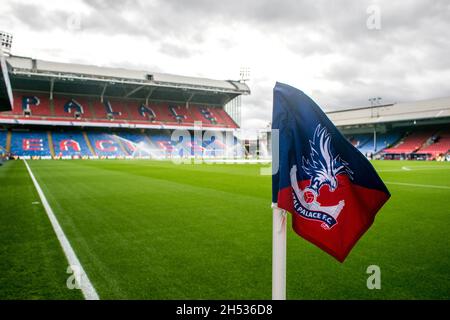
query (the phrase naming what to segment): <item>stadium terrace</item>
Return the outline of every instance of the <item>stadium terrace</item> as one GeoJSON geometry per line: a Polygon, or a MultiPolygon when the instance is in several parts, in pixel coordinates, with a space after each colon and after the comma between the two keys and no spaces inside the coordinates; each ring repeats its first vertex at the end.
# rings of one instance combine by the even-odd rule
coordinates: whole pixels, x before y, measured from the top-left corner
{"type": "MultiPolygon", "coordinates": [[[[176,143],[170,139],[172,131],[178,129],[191,131],[200,127],[203,132],[214,131],[220,136],[229,131],[234,132],[240,127],[240,96],[250,94],[250,89],[244,82],[229,80],[217,80],[122,69],[51,62],[16,56],[7,56],[6,63],[13,93],[12,110],[0,113],[0,124],[4,127],[0,132],[0,145],[13,158],[31,158],[35,159],[62,158],[127,158],[131,157],[152,158],[170,157],[176,143]]],[[[225,149],[222,139],[216,139],[214,135],[208,134],[209,141],[191,139],[182,142],[184,149],[191,148],[193,153],[215,144],[214,149],[225,149]]]]}

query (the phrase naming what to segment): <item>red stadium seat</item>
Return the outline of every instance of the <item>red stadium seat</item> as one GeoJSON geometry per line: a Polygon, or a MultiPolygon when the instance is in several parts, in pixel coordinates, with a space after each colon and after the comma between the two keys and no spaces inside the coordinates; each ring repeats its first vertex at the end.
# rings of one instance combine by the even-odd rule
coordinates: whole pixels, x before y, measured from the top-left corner
{"type": "Polygon", "coordinates": [[[215,112],[223,119],[223,124],[228,127],[233,128],[238,128],[238,126],[227,112],[222,108],[215,108],[215,112]]]}
{"type": "Polygon", "coordinates": [[[418,153],[427,153],[431,154],[435,156],[442,154],[446,154],[450,149],[450,130],[442,130],[442,131],[436,134],[436,142],[433,143],[419,150],[418,153]]]}
{"type": "Polygon", "coordinates": [[[128,109],[126,104],[125,101],[116,99],[109,99],[110,103],[113,110],[116,114],[114,115],[114,119],[129,119],[130,117],[128,109]]]}
{"type": "Polygon", "coordinates": [[[53,107],[52,107],[48,96],[39,94],[15,93],[14,107],[12,112],[6,112],[2,113],[3,116],[11,114],[24,117],[24,108],[28,108],[30,112],[26,117],[34,119],[48,120],[48,119],[64,121],[76,119],[75,115],[78,111],[80,114],[79,120],[94,120],[98,122],[109,122],[113,121],[134,123],[139,124],[155,124],[177,126],[193,126],[195,121],[200,121],[204,127],[215,127],[238,128],[236,124],[226,112],[223,108],[200,105],[191,105],[187,108],[184,104],[160,103],[153,103],[148,106],[139,101],[120,99],[106,99],[102,103],[98,97],[94,99],[90,98],[73,96],[55,95],[53,99],[53,107]]]}
{"type": "Polygon", "coordinates": [[[129,111],[130,117],[131,120],[144,121],[152,121],[152,117],[154,116],[154,117],[153,121],[157,121],[158,115],[155,110],[157,110],[154,105],[149,105],[147,106],[143,103],[132,101],[133,102],[128,102],[127,105],[129,111]]]}
{"type": "Polygon", "coordinates": [[[183,124],[193,124],[193,121],[191,115],[190,115],[188,110],[185,105],[169,104],[166,105],[166,106],[169,117],[171,122],[183,124]]]}
{"type": "Polygon", "coordinates": [[[49,96],[39,94],[15,93],[14,96],[14,104],[12,114],[23,115],[25,109],[29,109],[32,116],[52,116],[49,101],[49,96]]]}
{"type": "Polygon", "coordinates": [[[200,107],[196,105],[190,105],[189,108],[190,114],[191,112],[191,117],[193,120],[194,121],[199,121],[203,123],[205,123],[206,119],[205,118],[200,112],[200,107]]]}
{"type": "Polygon", "coordinates": [[[155,111],[156,115],[156,120],[162,123],[169,124],[177,124],[176,120],[170,112],[169,107],[168,109],[168,104],[158,104],[153,106],[153,110],[155,111]]]}
{"type": "Polygon", "coordinates": [[[392,148],[387,149],[383,150],[387,153],[400,154],[407,154],[412,153],[420,149],[427,140],[429,138],[432,136],[433,130],[423,130],[421,131],[416,131],[407,136],[401,143],[396,146],[392,148]]]}
{"type": "Polygon", "coordinates": [[[89,105],[87,99],[79,97],[59,96],[55,96],[53,100],[54,106],[54,115],[58,117],[63,117],[74,118],[76,112],[80,112],[80,118],[85,119],[93,118],[92,111],[91,113],[89,105]]]}
{"type": "Polygon", "coordinates": [[[94,100],[92,103],[94,109],[95,117],[99,119],[109,119],[108,114],[114,119],[129,119],[128,110],[125,103],[121,100],[113,99],[104,99],[103,103],[99,100],[94,100]]]}

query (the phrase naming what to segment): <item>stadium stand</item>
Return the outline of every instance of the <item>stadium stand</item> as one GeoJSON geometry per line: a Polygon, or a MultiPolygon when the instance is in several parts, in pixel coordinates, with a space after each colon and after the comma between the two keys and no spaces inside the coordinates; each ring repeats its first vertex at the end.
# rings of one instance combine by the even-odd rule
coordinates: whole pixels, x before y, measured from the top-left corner
{"type": "Polygon", "coordinates": [[[4,112],[1,116],[16,115],[16,119],[30,118],[37,120],[75,121],[80,120],[93,121],[107,123],[132,123],[140,124],[144,123],[153,124],[177,126],[194,126],[194,121],[200,121],[204,127],[211,127],[235,129],[239,127],[226,112],[223,108],[217,107],[210,107],[203,105],[192,105],[187,108],[185,105],[166,103],[154,103],[147,105],[144,103],[132,100],[122,99],[104,99],[102,103],[98,98],[94,99],[77,96],[55,95],[51,101],[46,95],[38,95],[30,93],[16,93],[13,113],[4,112]]]}
{"type": "MultiPolygon", "coordinates": [[[[159,154],[175,152],[175,147],[180,151],[180,155],[190,155],[194,156],[217,157],[223,156],[226,148],[224,143],[225,135],[219,138],[213,132],[209,134],[205,134],[203,140],[195,139],[193,135],[190,140],[185,141],[184,138],[177,141],[172,141],[170,134],[163,135],[155,133],[154,135],[149,135],[150,144],[159,154]]],[[[238,140],[233,137],[232,145],[236,146],[238,140]]]]}
{"type": "MultiPolygon", "coordinates": [[[[204,156],[209,157],[222,157],[226,156],[227,146],[224,142],[225,142],[226,137],[219,138],[214,135],[213,135],[209,138],[204,139],[203,144],[203,152],[204,156]]],[[[230,145],[235,147],[236,143],[237,142],[233,139],[232,143],[230,145]]]]}
{"type": "Polygon", "coordinates": [[[137,104],[133,103],[130,109],[135,110],[139,113],[140,117],[134,119],[138,119],[144,117],[149,121],[160,124],[170,122],[172,121],[167,108],[163,108],[159,103],[153,103],[149,105],[141,104],[137,104]]]}
{"type": "Polygon", "coordinates": [[[92,102],[93,107],[95,115],[97,119],[120,120],[124,120],[129,119],[128,110],[124,101],[116,99],[104,99],[103,102],[96,100],[92,102]]]}
{"type": "Polygon", "coordinates": [[[192,137],[188,140],[185,140],[184,137],[179,137],[178,141],[172,141],[172,136],[168,133],[161,134],[156,132],[154,135],[150,135],[149,137],[151,141],[157,148],[157,157],[170,157],[176,155],[184,157],[190,156],[190,155],[194,156],[199,154],[203,149],[203,148],[199,143],[194,141],[192,137]]]}
{"type": "Polygon", "coordinates": [[[0,129],[0,148],[4,150],[6,149],[7,130],[0,129]]]}
{"type": "Polygon", "coordinates": [[[192,119],[195,121],[199,121],[205,124],[206,125],[213,125],[219,123],[219,122],[215,113],[215,111],[213,108],[198,106],[191,106],[190,110],[192,115],[192,119]]]}
{"type": "Polygon", "coordinates": [[[369,142],[370,139],[373,139],[373,134],[369,134],[360,134],[349,136],[347,138],[356,148],[360,148],[362,147],[369,142]]]}
{"type": "Polygon", "coordinates": [[[147,121],[154,122],[156,119],[155,107],[152,105],[147,105],[144,103],[128,102],[128,109],[130,114],[130,118],[133,119],[137,121],[147,121]]]}
{"type": "Polygon", "coordinates": [[[52,132],[52,139],[54,151],[56,157],[73,157],[92,156],[88,146],[83,135],[80,131],[72,131],[68,132],[52,132]]]}
{"type": "Polygon", "coordinates": [[[190,115],[186,106],[182,106],[174,104],[168,104],[167,107],[169,111],[169,114],[171,118],[171,122],[179,124],[186,123],[193,123],[193,121],[190,115]]]}
{"type": "Polygon", "coordinates": [[[234,117],[240,117],[240,96],[250,94],[250,88],[241,81],[200,78],[133,70],[54,62],[19,56],[9,55],[6,58],[14,96],[14,104],[12,110],[0,113],[0,124],[9,131],[1,131],[0,143],[5,145],[10,143],[11,151],[17,157],[27,156],[65,158],[108,157],[170,157],[175,147],[185,150],[183,156],[195,155],[207,147],[220,145],[220,141],[195,141],[191,139],[179,142],[170,141],[174,129],[193,130],[195,121],[201,121],[205,131],[231,132],[240,127],[225,110],[228,103],[233,102],[230,109],[234,117]]]}
{"type": "Polygon", "coordinates": [[[215,108],[215,114],[218,114],[220,119],[221,118],[223,119],[223,123],[226,127],[231,128],[237,128],[238,126],[230,116],[228,113],[226,113],[224,109],[220,108],[215,108]]]}
{"type": "MultiPolygon", "coordinates": [[[[147,132],[124,131],[107,133],[89,130],[83,133],[77,130],[66,130],[58,129],[50,132],[51,136],[49,141],[49,132],[38,130],[28,130],[12,131],[12,154],[19,157],[28,156],[34,156],[77,159],[94,156],[116,158],[128,157],[145,158],[168,158],[178,151],[181,156],[223,156],[226,148],[223,140],[225,136],[218,138],[215,133],[209,134],[204,141],[191,139],[185,140],[183,136],[177,141],[172,141],[170,131],[154,130],[147,132]]],[[[6,145],[7,130],[0,132],[0,143],[6,145]]],[[[233,138],[234,146],[238,143],[237,139],[233,138]]]]}
{"type": "Polygon", "coordinates": [[[390,133],[386,133],[378,134],[376,138],[376,143],[374,143],[373,135],[366,143],[357,148],[364,154],[371,153],[376,153],[381,151],[397,142],[400,138],[401,137],[401,133],[397,132],[388,132],[390,133]]]}
{"type": "Polygon", "coordinates": [[[438,132],[430,138],[429,145],[425,146],[416,152],[419,153],[430,154],[433,158],[437,156],[438,155],[442,155],[447,153],[450,149],[450,130],[448,129],[444,129],[438,132]]]}
{"type": "Polygon", "coordinates": [[[165,152],[170,152],[174,149],[174,145],[175,143],[171,141],[170,135],[156,134],[152,136],[151,135],[150,139],[158,148],[165,152]]]}
{"type": "Polygon", "coordinates": [[[75,118],[84,119],[92,119],[93,117],[89,107],[88,102],[86,99],[79,97],[57,96],[53,97],[54,111],[54,115],[57,117],[65,117],[73,119],[75,118]]]}
{"type": "Polygon", "coordinates": [[[40,116],[52,116],[52,113],[50,107],[48,96],[40,94],[20,94],[14,93],[14,105],[12,113],[17,115],[40,116]]]}
{"type": "Polygon", "coordinates": [[[160,156],[161,150],[158,146],[154,145],[148,136],[143,133],[131,132],[120,132],[115,135],[121,142],[127,154],[127,155],[135,157],[156,157],[160,156]]]}
{"type": "Polygon", "coordinates": [[[90,132],[87,134],[90,143],[96,155],[100,157],[124,157],[128,155],[124,148],[119,141],[114,135],[106,133],[90,132]]]}
{"type": "Polygon", "coordinates": [[[192,114],[194,121],[198,121],[202,122],[202,125],[206,127],[220,125],[229,128],[237,128],[237,125],[231,118],[222,108],[202,106],[194,106],[190,109],[192,114]]]}
{"type": "Polygon", "coordinates": [[[384,152],[388,154],[409,154],[414,152],[421,148],[425,143],[433,134],[433,129],[426,129],[424,130],[414,131],[405,137],[400,143],[395,146],[391,148],[385,149],[384,152]]]}
{"type": "Polygon", "coordinates": [[[137,144],[140,143],[149,141],[147,136],[143,133],[133,132],[120,132],[116,135],[119,136],[121,138],[137,144]]]}
{"type": "Polygon", "coordinates": [[[28,156],[51,157],[50,147],[48,141],[48,136],[47,132],[43,131],[32,131],[26,130],[24,131],[12,131],[11,142],[11,154],[15,156],[28,156]]]}

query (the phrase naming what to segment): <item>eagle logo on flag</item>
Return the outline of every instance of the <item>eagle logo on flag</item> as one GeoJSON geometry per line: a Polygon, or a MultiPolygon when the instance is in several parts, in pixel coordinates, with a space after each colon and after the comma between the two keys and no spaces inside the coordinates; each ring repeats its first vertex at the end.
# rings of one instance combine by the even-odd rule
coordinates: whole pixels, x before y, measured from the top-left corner
{"type": "MultiPolygon", "coordinates": [[[[373,223],[377,213],[391,196],[389,191],[367,158],[343,136],[317,104],[300,90],[288,85],[277,82],[274,88],[272,128],[278,135],[278,145],[273,143],[275,159],[278,163],[272,177],[272,201],[278,208],[292,213],[292,227],[297,234],[324,250],[342,263],[355,244],[373,223]]],[[[274,220],[279,212],[274,209],[274,220]]]]}
{"type": "Polygon", "coordinates": [[[294,207],[295,211],[301,216],[307,219],[317,220],[322,222],[321,227],[327,230],[332,228],[337,222],[338,217],[345,205],[345,200],[340,200],[336,205],[328,206],[321,205],[317,200],[320,195],[320,190],[326,185],[330,192],[334,192],[339,186],[337,176],[341,174],[346,174],[351,180],[353,172],[349,167],[347,162],[342,159],[339,155],[333,156],[331,149],[331,137],[327,130],[319,124],[315,129],[313,137],[309,142],[311,150],[310,155],[310,159],[302,158],[302,169],[310,178],[309,186],[303,189],[300,188],[297,179],[297,166],[295,165],[291,168],[290,175],[291,185],[293,189],[294,207]]]}

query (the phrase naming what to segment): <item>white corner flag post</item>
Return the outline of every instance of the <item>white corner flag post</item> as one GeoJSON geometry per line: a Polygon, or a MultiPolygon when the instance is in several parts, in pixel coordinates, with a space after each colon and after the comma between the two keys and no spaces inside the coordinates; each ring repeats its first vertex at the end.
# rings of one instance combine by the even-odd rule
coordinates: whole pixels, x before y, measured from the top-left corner
{"type": "Polygon", "coordinates": [[[278,207],[276,203],[272,203],[273,215],[273,231],[272,273],[272,300],[286,300],[286,212],[278,207]]]}

